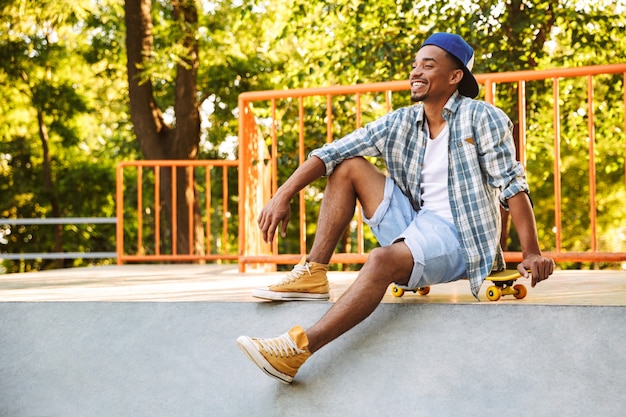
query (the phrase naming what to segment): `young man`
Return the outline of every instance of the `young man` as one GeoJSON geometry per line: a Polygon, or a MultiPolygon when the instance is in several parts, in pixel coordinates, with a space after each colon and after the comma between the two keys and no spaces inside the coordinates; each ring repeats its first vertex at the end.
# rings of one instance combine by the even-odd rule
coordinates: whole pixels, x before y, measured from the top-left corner
{"type": "Polygon", "coordinates": [[[473,100],[480,89],[471,71],[475,52],[460,36],[437,32],[426,40],[416,55],[410,75],[411,100],[420,104],[396,110],[341,139],[316,150],[279,189],[263,210],[258,220],[265,242],[271,242],[280,224],[283,237],[290,216],[289,201],[303,188],[322,175],[329,177],[321,208],[316,236],[310,253],[278,284],[254,292],[255,296],[274,300],[307,299],[328,299],[327,267],[338,240],[353,216],[357,199],[361,203],[365,220],[382,246],[372,251],[354,283],[318,322],[306,331],[297,325],[280,337],[269,339],[239,337],[237,343],[247,356],[267,374],[285,383],[290,383],[302,364],[316,351],[358,324],[373,312],[392,282],[410,289],[468,278],[472,292],[476,297],[484,279],[491,271],[505,268],[500,244],[500,205],[509,210],[522,245],[523,259],[517,268],[526,278],[531,270],[533,286],[553,274],[554,260],[541,256],[534,216],[522,165],[516,161],[511,122],[501,110],[485,102],[473,100]],[[388,172],[387,177],[361,156],[384,157],[388,172]]]}

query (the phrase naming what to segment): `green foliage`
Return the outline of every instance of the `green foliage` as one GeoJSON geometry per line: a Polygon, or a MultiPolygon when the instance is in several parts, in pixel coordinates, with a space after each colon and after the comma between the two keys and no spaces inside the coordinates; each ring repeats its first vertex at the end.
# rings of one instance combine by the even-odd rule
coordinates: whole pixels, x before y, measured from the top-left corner
{"type": "MultiPolygon", "coordinates": [[[[99,1],[100,12],[106,11],[106,17],[87,11],[93,2],[48,1],[29,3],[18,1],[4,1],[1,12],[14,18],[3,21],[0,31],[0,75],[3,93],[0,116],[2,152],[0,178],[4,198],[0,201],[0,217],[22,218],[43,217],[108,217],[114,215],[115,163],[120,158],[133,157],[136,147],[131,138],[126,112],[123,53],[119,41],[123,34],[116,31],[119,26],[111,22],[119,18],[121,9],[117,2],[99,1]],[[44,166],[44,143],[50,158],[51,172],[47,176],[44,166]],[[58,214],[52,212],[52,200],[58,201],[58,214]]],[[[53,226],[18,226],[9,228],[3,227],[1,252],[54,252],[53,226]]],[[[115,247],[114,227],[107,225],[63,226],[63,251],[113,251],[115,247]]],[[[53,267],[52,261],[34,261],[14,262],[4,261],[4,267],[8,272],[53,267]]],[[[85,260],[74,260],[65,265],[83,265],[85,260]]]]}

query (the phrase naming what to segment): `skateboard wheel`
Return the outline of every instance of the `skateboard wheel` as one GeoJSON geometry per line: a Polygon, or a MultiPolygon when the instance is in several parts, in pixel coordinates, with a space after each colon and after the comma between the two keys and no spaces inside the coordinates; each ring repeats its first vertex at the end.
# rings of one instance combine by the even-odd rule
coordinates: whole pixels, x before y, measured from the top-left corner
{"type": "Polygon", "coordinates": [[[514,295],[515,298],[518,299],[523,299],[527,294],[527,290],[525,286],[521,284],[518,284],[513,287],[516,291],[514,295]]]}
{"type": "Polygon", "coordinates": [[[428,295],[430,291],[430,287],[428,286],[424,287],[418,287],[416,290],[417,293],[423,296],[428,295]]]}
{"type": "Polygon", "coordinates": [[[502,295],[501,292],[500,288],[496,286],[491,286],[489,287],[488,287],[486,292],[487,298],[491,301],[496,301],[500,299],[502,295]]]}
{"type": "Polygon", "coordinates": [[[393,296],[398,297],[402,297],[404,294],[404,290],[395,285],[393,285],[392,288],[392,292],[393,296]]]}

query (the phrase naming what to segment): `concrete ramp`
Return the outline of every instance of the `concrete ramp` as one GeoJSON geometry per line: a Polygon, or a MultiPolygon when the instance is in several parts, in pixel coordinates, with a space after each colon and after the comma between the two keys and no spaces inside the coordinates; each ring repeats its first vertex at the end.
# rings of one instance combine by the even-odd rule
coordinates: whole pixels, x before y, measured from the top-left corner
{"type": "Polygon", "coordinates": [[[80,417],[311,416],[623,416],[626,411],[626,307],[535,305],[508,303],[444,304],[382,304],[369,319],[313,356],[303,367],[292,385],[280,384],[261,373],[236,346],[235,340],[241,334],[273,338],[297,323],[307,328],[329,308],[330,303],[175,302],[122,303],[100,302],[0,303],[0,417],[80,417]]]}

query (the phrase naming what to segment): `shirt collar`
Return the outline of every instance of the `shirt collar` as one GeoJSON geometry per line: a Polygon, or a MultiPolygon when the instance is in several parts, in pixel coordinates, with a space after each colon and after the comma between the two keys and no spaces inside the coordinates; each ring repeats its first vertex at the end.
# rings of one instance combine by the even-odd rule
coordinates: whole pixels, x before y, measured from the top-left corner
{"type": "Polygon", "coordinates": [[[444,106],[444,115],[452,113],[455,113],[458,108],[465,97],[463,96],[456,90],[450,97],[444,106]]]}
{"type": "MultiPolygon", "coordinates": [[[[442,112],[445,119],[451,114],[455,113],[463,100],[468,98],[463,96],[456,90],[450,97],[446,103],[442,112]]],[[[424,113],[424,109],[423,105],[416,106],[417,111],[416,118],[419,122],[423,123],[425,122],[424,113]]]]}

